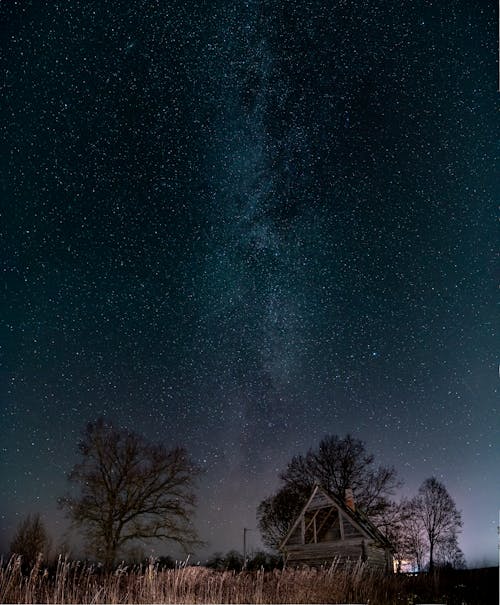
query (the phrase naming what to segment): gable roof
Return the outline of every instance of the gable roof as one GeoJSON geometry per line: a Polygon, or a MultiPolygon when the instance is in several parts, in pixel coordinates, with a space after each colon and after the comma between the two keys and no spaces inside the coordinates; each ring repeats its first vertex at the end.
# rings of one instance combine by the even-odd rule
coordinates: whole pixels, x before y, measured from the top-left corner
{"type": "Polygon", "coordinates": [[[366,537],[371,539],[378,543],[382,546],[393,550],[392,544],[368,518],[362,511],[356,510],[354,511],[350,508],[333,494],[318,484],[316,484],[311,495],[279,547],[280,551],[285,546],[293,532],[297,529],[302,517],[309,507],[318,493],[321,492],[324,497],[340,510],[343,515],[366,537]]]}

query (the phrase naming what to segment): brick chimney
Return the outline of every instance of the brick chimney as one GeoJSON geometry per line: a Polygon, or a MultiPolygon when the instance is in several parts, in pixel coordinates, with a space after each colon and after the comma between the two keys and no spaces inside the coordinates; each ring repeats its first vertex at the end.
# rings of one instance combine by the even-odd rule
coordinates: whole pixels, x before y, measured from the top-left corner
{"type": "Polygon", "coordinates": [[[350,487],[345,490],[345,502],[346,506],[354,512],[355,510],[355,502],[354,498],[353,491],[350,487]]]}

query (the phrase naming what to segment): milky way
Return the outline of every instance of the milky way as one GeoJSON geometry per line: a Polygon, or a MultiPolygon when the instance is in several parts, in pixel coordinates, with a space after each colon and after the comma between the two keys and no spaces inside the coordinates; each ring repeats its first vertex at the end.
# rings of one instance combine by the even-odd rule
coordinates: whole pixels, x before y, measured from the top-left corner
{"type": "MultiPolygon", "coordinates": [[[[85,423],[101,415],[167,444],[183,443],[206,471],[199,488],[198,528],[209,546],[198,554],[241,547],[243,527],[256,528],[255,507],[278,486],[278,473],[292,456],[316,445],[326,433],[361,437],[380,463],[394,464],[405,483],[402,494],[410,495],[431,474],[443,481],[465,515],[462,548],[470,562],[494,561],[499,494],[498,480],[499,435],[494,303],[495,211],[498,199],[498,130],[495,54],[495,16],[489,4],[384,3],[273,1],[191,3],[144,1],[55,5],[3,3],[0,9],[5,32],[2,42],[4,166],[2,184],[1,400],[3,408],[1,549],[5,552],[17,522],[29,512],[41,512],[55,536],[62,536],[66,525],[54,501],[65,489],[65,475],[76,460],[76,442],[85,423]]],[[[252,547],[259,545],[257,532],[251,532],[252,547]]]]}

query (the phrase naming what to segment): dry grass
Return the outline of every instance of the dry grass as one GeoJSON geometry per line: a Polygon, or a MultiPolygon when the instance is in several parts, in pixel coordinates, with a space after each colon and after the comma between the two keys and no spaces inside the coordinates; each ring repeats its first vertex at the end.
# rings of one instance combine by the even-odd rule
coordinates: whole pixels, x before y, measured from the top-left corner
{"type": "Polygon", "coordinates": [[[180,566],[176,569],[160,571],[153,563],[144,569],[120,567],[110,574],[101,573],[94,566],[60,559],[52,573],[38,562],[29,573],[23,573],[20,557],[14,557],[0,569],[0,602],[5,603],[196,603],[367,603],[371,605],[411,605],[422,602],[461,603],[468,605],[486,605],[490,601],[463,600],[464,595],[450,596],[444,595],[436,576],[431,579],[379,575],[358,563],[347,569],[332,568],[320,570],[276,570],[272,572],[244,572],[216,571],[201,567],[180,566]]]}

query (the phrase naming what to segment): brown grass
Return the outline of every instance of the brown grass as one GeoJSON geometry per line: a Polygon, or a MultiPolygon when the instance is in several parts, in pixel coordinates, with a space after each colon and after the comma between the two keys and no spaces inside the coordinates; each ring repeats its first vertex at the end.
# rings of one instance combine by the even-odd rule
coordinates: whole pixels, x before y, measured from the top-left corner
{"type": "Polygon", "coordinates": [[[486,605],[491,602],[485,595],[466,594],[464,584],[445,583],[438,575],[413,577],[381,575],[369,570],[361,563],[353,564],[350,569],[340,569],[334,565],[327,569],[285,570],[246,572],[216,571],[201,567],[180,566],[175,569],[161,571],[152,563],[145,569],[121,567],[109,574],[100,573],[96,567],[76,561],[71,562],[60,558],[54,570],[50,571],[38,563],[27,573],[23,573],[20,557],[13,557],[0,571],[0,603],[177,603],[181,604],[194,603],[367,603],[371,605],[412,605],[424,602],[475,605],[486,605]]]}

